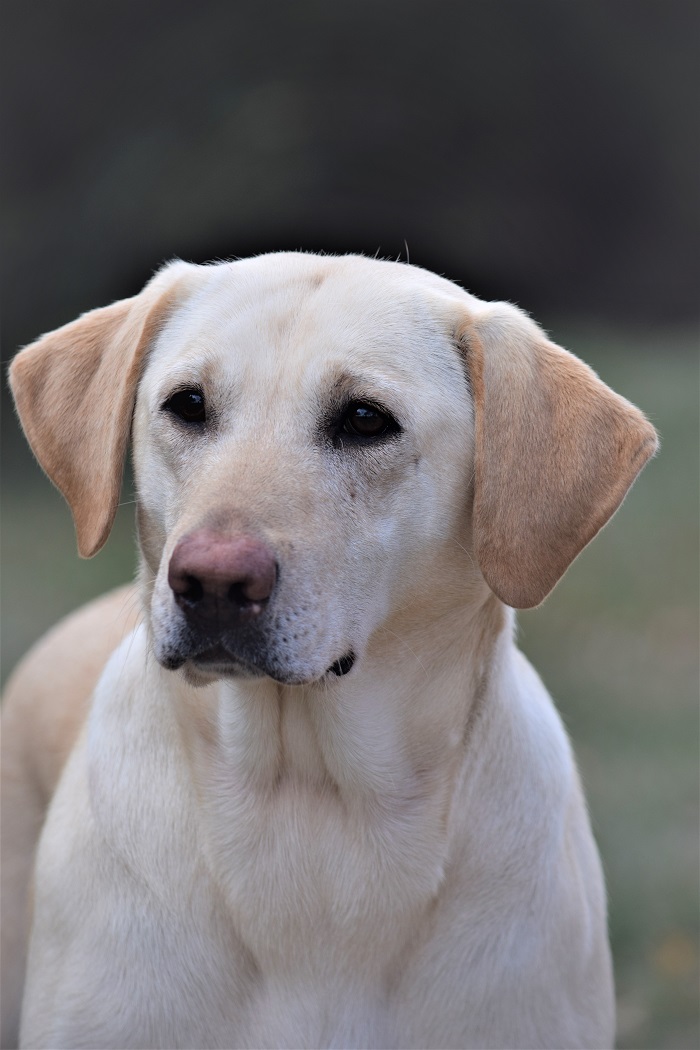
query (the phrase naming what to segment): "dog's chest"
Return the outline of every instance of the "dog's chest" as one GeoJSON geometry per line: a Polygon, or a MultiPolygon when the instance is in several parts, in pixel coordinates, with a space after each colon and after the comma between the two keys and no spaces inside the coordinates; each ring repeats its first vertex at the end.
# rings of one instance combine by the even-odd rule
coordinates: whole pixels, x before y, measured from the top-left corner
{"type": "Polygon", "coordinates": [[[408,935],[435,898],[443,878],[447,840],[438,797],[418,789],[414,775],[393,769],[392,794],[343,789],[334,779],[313,744],[312,730],[293,719],[288,728],[263,740],[249,724],[237,725],[232,746],[210,743],[194,755],[203,846],[210,870],[224,897],[235,929],[263,971],[320,977],[331,975],[379,977],[403,946],[408,935]],[[374,945],[369,959],[367,945],[374,945]]]}
{"type": "Polygon", "coordinates": [[[237,932],[262,967],[317,975],[381,968],[400,950],[406,934],[437,892],[443,876],[443,852],[426,815],[414,801],[375,812],[366,800],[350,806],[330,784],[306,784],[291,777],[262,792],[240,782],[224,795],[204,792],[203,807],[207,829],[203,842],[211,868],[225,898],[237,932]],[[381,946],[368,961],[368,945],[381,946]],[[430,833],[416,836],[416,826],[430,833]]]}

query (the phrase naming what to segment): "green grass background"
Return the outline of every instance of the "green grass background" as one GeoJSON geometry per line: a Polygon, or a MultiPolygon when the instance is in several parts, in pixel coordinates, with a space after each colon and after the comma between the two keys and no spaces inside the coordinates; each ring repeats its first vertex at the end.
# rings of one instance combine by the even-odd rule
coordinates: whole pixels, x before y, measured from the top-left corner
{"type": "MultiPolygon", "coordinates": [[[[698,1047],[699,737],[698,674],[698,368],[696,334],[583,332],[562,325],[555,337],[590,363],[611,386],[641,406],[661,432],[662,447],[658,458],[648,466],[614,520],[580,558],[542,608],[519,616],[519,643],[534,662],[557,703],[574,742],[607,875],[619,1008],[618,1046],[632,1048],[698,1047]]],[[[60,616],[96,594],[129,578],[134,568],[133,511],[128,483],[113,534],[105,550],[90,563],[77,559],[70,516],[61,499],[22,451],[13,452],[3,474],[3,674],[7,673],[29,645],[60,616]]]]}

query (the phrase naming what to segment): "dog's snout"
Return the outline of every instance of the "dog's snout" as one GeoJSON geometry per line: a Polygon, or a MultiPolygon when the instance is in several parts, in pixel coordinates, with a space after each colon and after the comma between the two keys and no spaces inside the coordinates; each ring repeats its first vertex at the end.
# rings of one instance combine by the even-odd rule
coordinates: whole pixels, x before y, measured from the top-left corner
{"type": "Polygon", "coordinates": [[[271,595],[276,583],[278,568],[274,553],[261,539],[248,535],[226,536],[207,529],[200,529],[180,539],[172,554],[169,565],[168,582],[178,604],[187,611],[207,616],[215,615],[219,617],[244,612],[251,614],[259,613],[271,595]]]}

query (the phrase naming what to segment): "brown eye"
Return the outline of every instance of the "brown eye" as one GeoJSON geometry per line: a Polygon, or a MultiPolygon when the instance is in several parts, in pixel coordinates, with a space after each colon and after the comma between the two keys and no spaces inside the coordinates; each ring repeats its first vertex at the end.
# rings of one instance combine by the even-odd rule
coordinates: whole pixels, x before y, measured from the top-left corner
{"type": "Polygon", "coordinates": [[[341,428],[344,433],[357,437],[369,439],[381,437],[398,429],[396,422],[387,414],[370,404],[363,402],[352,402],[346,411],[342,421],[341,428]]]}
{"type": "Polygon", "coordinates": [[[194,388],[188,388],[176,392],[164,403],[163,408],[184,422],[190,424],[202,424],[206,422],[205,398],[201,391],[194,388]]]}

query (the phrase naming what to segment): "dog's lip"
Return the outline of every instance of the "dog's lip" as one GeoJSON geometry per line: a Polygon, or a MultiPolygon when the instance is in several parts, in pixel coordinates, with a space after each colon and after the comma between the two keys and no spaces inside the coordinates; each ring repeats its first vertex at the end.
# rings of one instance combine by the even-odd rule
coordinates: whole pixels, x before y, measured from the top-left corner
{"type": "Polygon", "coordinates": [[[188,657],[186,662],[190,662],[197,670],[209,675],[228,677],[262,677],[266,676],[283,685],[306,685],[317,679],[316,677],[297,677],[286,675],[275,669],[270,668],[264,661],[257,663],[249,659],[245,659],[232,653],[222,643],[219,643],[188,657]]]}
{"type": "Polygon", "coordinates": [[[279,668],[270,668],[265,661],[256,662],[233,653],[220,641],[203,649],[166,660],[163,665],[172,670],[176,670],[188,663],[196,670],[208,676],[237,677],[269,677],[283,685],[307,685],[334,677],[340,678],[349,673],[356,661],[356,653],[350,650],[320,673],[301,676],[286,674],[279,668]]]}
{"type": "Polygon", "coordinates": [[[237,663],[241,661],[233,654],[221,643],[217,643],[194,654],[190,658],[193,662],[210,663],[237,663]]]}
{"type": "Polygon", "coordinates": [[[266,674],[265,670],[248,660],[243,659],[229,651],[223,644],[219,643],[191,655],[186,659],[197,667],[210,673],[234,674],[244,672],[248,674],[261,675],[266,674]]]}

